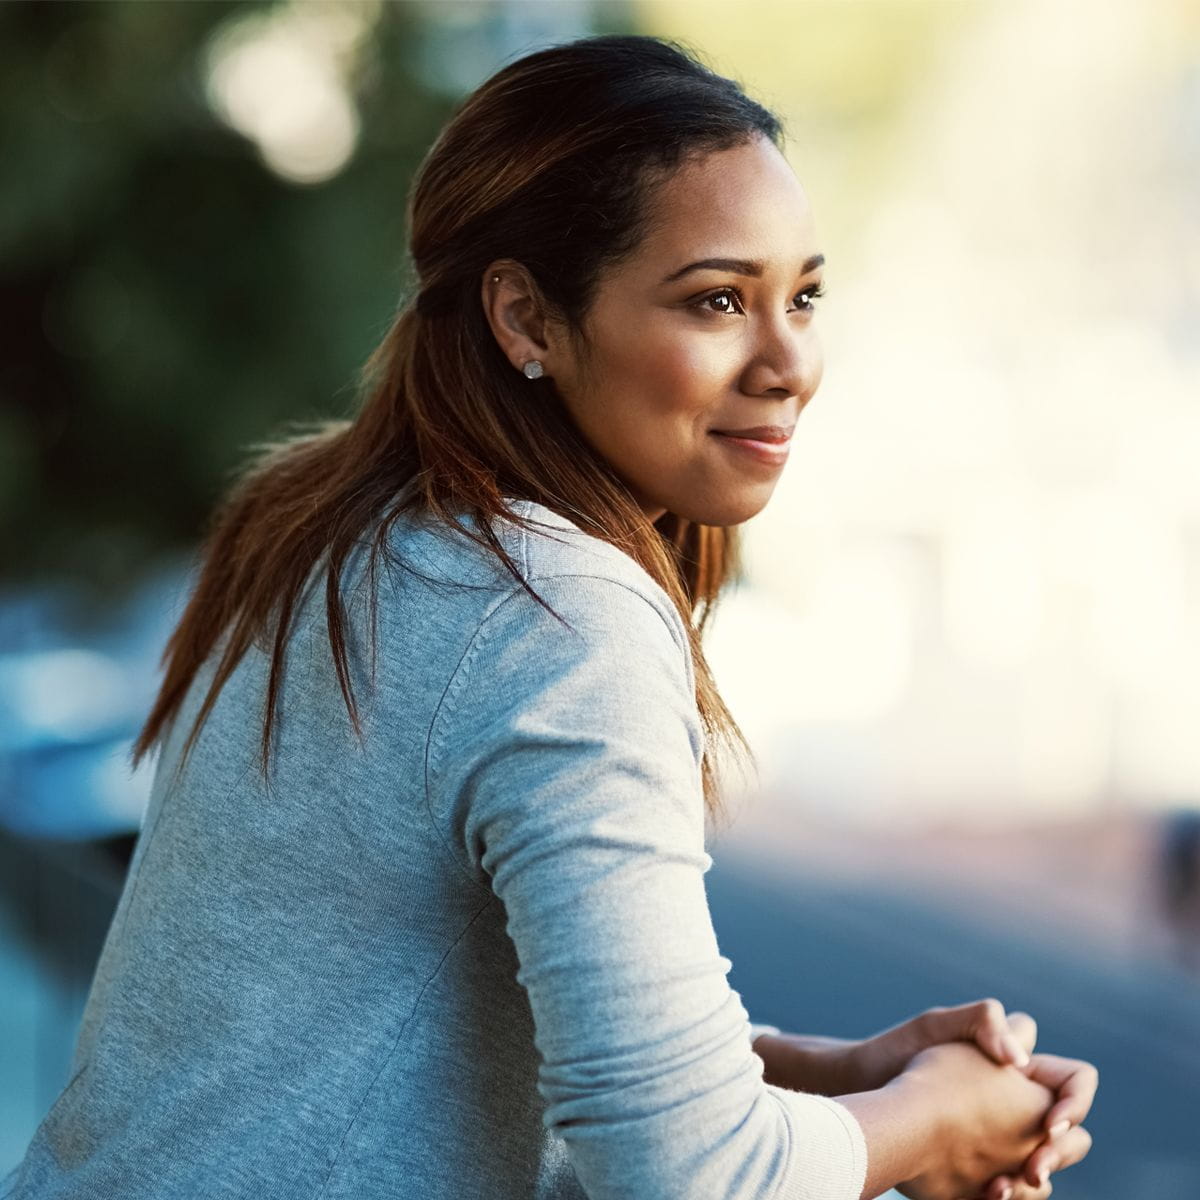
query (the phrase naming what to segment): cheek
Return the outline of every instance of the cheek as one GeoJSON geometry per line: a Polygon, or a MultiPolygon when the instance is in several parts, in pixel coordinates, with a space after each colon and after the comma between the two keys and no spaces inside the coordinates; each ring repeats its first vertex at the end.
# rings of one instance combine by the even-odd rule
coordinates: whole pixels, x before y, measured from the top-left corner
{"type": "Polygon", "coordinates": [[[622,356],[622,372],[625,378],[620,394],[635,404],[636,414],[643,421],[677,423],[694,421],[721,403],[726,367],[694,340],[677,336],[673,338],[640,339],[636,355],[622,356]]]}
{"type": "Polygon", "coordinates": [[[691,326],[676,313],[638,310],[635,316],[623,309],[619,315],[603,314],[592,328],[597,355],[586,391],[577,407],[578,419],[593,443],[614,462],[646,482],[675,472],[707,451],[706,432],[725,404],[732,372],[736,371],[729,340],[691,326]]]}
{"type": "Polygon", "coordinates": [[[824,347],[819,337],[813,337],[811,347],[810,357],[811,367],[809,392],[814,392],[819,385],[823,377],[824,365],[824,347]]]}

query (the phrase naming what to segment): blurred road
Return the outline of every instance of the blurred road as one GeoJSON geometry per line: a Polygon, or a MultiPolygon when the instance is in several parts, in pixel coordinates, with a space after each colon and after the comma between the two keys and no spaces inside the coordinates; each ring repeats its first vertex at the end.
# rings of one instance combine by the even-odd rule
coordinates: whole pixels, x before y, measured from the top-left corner
{"type": "Polygon", "coordinates": [[[928,1007],[995,995],[1011,1010],[1024,1008],[1038,1020],[1041,1049],[1091,1060],[1101,1069],[1101,1089],[1088,1124],[1096,1142],[1087,1160],[1055,1177],[1055,1196],[1067,1200],[1198,1200],[1200,1190],[1200,984],[1166,962],[1109,957],[1069,948],[1029,926],[982,921],[967,895],[957,907],[898,883],[789,869],[733,846],[717,848],[706,880],[721,951],[732,960],[731,983],[740,992],[753,1019],[798,1032],[862,1037],[928,1007]]]}

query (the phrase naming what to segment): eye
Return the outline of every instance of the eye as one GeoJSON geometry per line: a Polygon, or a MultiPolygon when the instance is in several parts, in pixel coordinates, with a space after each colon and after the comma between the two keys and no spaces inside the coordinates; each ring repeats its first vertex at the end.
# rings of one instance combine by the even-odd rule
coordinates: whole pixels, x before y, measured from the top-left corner
{"type": "Polygon", "coordinates": [[[741,292],[737,288],[727,287],[707,295],[692,303],[691,307],[699,309],[704,307],[705,311],[726,314],[733,312],[743,311],[741,292]],[[731,309],[706,308],[711,302],[719,300],[729,300],[736,298],[738,308],[731,309]]]}
{"type": "MultiPolygon", "coordinates": [[[[740,289],[730,286],[708,294],[692,303],[691,307],[725,315],[729,315],[740,312],[744,313],[743,297],[740,289]],[[707,306],[718,300],[736,300],[737,308],[712,308],[707,306]]],[[[815,311],[814,300],[825,295],[824,282],[807,287],[797,294],[797,298],[809,297],[795,311],[810,312],[815,311]]]]}
{"type": "Polygon", "coordinates": [[[815,307],[814,301],[819,298],[824,296],[826,291],[824,283],[821,283],[807,287],[797,294],[800,297],[810,297],[801,311],[814,311],[815,307]]]}

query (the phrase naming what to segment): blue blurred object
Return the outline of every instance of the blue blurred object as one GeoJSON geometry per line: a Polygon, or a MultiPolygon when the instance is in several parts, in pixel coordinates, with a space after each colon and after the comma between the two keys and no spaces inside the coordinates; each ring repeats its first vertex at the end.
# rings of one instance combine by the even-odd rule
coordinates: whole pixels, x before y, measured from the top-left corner
{"type": "Polygon", "coordinates": [[[185,565],[175,562],[147,577],[99,624],[93,622],[82,636],[70,616],[81,604],[79,596],[66,586],[0,598],[0,829],[28,839],[75,840],[109,837],[137,831],[149,792],[151,760],[132,772],[128,759],[133,740],[154,698],[160,656],[189,585],[185,565]]]}
{"type": "Polygon", "coordinates": [[[64,1082],[86,994],[148,796],[153,755],[135,773],[129,769],[130,746],[157,692],[159,658],[187,593],[187,563],[178,560],[147,576],[111,610],[100,612],[72,585],[0,595],[0,996],[0,1057],[0,1175],[20,1156],[31,1133],[64,1082]]]}
{"type": "Polygon", "coordinates": [[[1183,968],[1200,974],[1200,807],[1169,810],[1163,820],[1158,868],[1160,900],[1175,959],[1183,968]]]}

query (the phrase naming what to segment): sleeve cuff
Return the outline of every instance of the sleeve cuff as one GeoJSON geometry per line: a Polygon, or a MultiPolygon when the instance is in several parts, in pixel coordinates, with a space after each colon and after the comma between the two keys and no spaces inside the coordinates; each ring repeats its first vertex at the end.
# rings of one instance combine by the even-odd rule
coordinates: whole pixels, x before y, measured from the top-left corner
{"type": "Polygon", "coordinates": [[[755,1023],[751,1022],[749,1037],[751,1044],[755,1041],[757,1037],[763,1034],[767,1034],[780,1035],[780,1028],[773,1025],[762,1023],[755,1023]]]}
{"type": "Polygon", "coordinates": [[[867,1147],[860,1125],[850,1110],[836,1100],[814,1094],[797,1092],[767,1084],[767,1089],[782,1105],[789,1128],[788,1169],[774,1200],[860,1200],[867,1170],[867,1147]]]}

